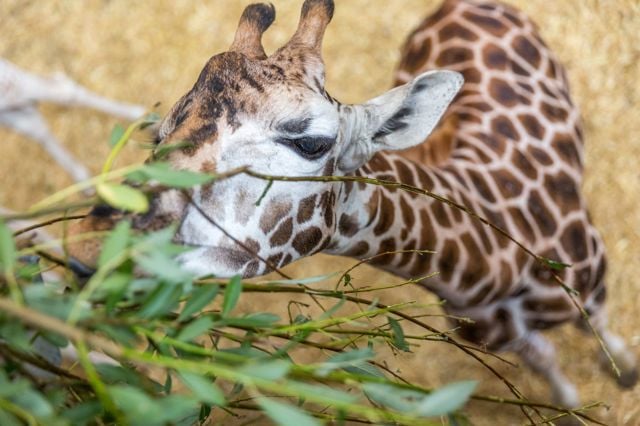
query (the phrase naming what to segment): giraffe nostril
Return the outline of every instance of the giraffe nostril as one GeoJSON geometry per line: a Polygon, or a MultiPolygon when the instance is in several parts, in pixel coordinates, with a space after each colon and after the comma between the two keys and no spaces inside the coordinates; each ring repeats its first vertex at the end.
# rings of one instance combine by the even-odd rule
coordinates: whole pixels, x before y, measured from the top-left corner
{"type": "Polygon", "coordinates": [[[97,217],[102,217],[104,218],[124,213],[120,210],[112,207],[106,204],[100,204],[93,207],[93,208],[89,213],[90,216],[97,217]]]}
{"type": "Polygon", "coordinates": [[[77,278],[83,279],[90,278],[94,274],[96,270],[88,266],[76,259],[71,256],[68,261],[68,266],[71,271],[75,274],[77,278]]]}

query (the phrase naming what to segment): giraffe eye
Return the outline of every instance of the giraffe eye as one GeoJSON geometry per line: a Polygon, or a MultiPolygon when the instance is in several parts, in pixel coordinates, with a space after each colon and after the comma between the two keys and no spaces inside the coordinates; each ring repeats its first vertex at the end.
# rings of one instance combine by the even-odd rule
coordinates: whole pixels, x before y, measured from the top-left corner
{"type": "Polygon", "coordinates": [[[276,141],[287,146],[306,159],[313,160],[320,158],[332,148],[335,142],[335,138],[321,137],[303,137],[299,138],[281,138],[276,141]]]}

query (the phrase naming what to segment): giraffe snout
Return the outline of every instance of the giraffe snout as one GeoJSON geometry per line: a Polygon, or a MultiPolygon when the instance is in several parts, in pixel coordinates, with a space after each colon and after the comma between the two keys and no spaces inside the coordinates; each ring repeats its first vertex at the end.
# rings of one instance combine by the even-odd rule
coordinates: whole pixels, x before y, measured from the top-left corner
{"type": "Polygon", "coordinates": [[[74,257],[70,257],[67,264],[69,268],[74,274],[78,279],[83,281],[87,279],[91,278],[96,271],[95,269],[86,265],[74,257]]]}
{"type": "Polygon", "coordinates": [[[80,278],[86,278],[91,276],[95,270],[103,241],[104,233],[111,231],[119,219],[123,215],[118,211],[110,207],[99,205],[90,211],[85,218],[71,225],[68,230],[66,247],[69,258],[69,262],[68,267],[80,278]]]}

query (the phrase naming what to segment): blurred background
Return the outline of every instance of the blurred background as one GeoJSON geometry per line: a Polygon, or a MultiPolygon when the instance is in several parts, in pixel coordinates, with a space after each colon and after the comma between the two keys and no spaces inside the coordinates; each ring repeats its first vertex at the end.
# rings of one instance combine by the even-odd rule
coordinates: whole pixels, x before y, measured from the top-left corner
{"type": "MultiPolygon", "coordinates": [[[[636,0],[570,0],[556,1],[508,0],[534,18],[543,37],[567,67],[575,102],[582,108],[586,132],[586,179],[584,188],[594,220],[606,240],[610,260],[608,276],[610,327],[629,342],[636,354],[640,354],[640,258],[640,82],[640,2],[636,0]]],[[[125,0],[46,1],[0,0],[0,57],[42,76],[61,71],[86,87],[105,96],[154,108],[162,115],[194,82],[209,56],[227,49],[233,37],[239,17],[248,0],[130,2],[125,0]]],[[[441,0],[337,0],[335,17],[327,33],[324,46],[328,91],[342,102],[362,102],[389,89],[402,42],[415,25],[438,6],[441,0]]],[[[567,327],[549,333],[558,346],[560,361],[570,378],[578,384],[583,402],[602,400],[612,408],[597,412],[609,425],[640,425],[640,388],[622,393],[596,364],[596,340],[567,327]]],[[[35,202],[73,182],[35,142],[0,128],[0,205],[16,210],[23,210],[35,202]]],[[[508,396],[506,388],[484,368],[455,349],[441,343],[426,343],[409,354],[385,354],[386,362],[409,379],[428,387],[458,379],[480,379],[480,392],[508,396]]],[[[57,138],[95,174],[107,156],[109,133],[118,120],[90,110],[43,105],[39,107],[57,138]]],[[[263,39],[268,53],[284,44],[296,28],[301,1],[272,0],[277,9],[277,19],[263,39]]],[[[353,264],[352,260],[319,255],[286,268],[290,275],[301,277],[342,270],[353,264]]],[[[526,370],[491,362],[529,397],[536,400],[549,398],[546,387],[526,370]]],[[[501,408],[497,416],[495,406],[473,402],[468,410],[477,424],[509,424],[522,422],[518,410],[501,408]]],[[[415,300],[423,304],[437,301],[421,289],[405,287],[382,296],[385,303],[415,300]]],[[[354,284],[390,284],[401,280],[364,266],[355,273],[354,284]]],[[[244,308],[286,312],[287,307],[281,296],[263,296],[244,302],[244,308]]],[[[143,160],[148,153],[131,146],[119,160],[120,165],[143,160]]],[[[440,318],[431,322],[441,328],[447,327],[440,318]]],[[[436,306],[426,311],[436,316],[440,312],[436,306]]]]}

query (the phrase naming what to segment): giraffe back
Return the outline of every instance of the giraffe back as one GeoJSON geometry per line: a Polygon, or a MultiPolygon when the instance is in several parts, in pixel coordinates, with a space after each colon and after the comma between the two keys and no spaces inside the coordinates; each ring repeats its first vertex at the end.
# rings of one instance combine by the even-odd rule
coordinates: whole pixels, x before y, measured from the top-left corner
{"type": "MultiPolygon", "coordinates": [[[[560,274],[571,287],[578,289],[587,305],[599,305],[604,299],[603,275],[605,270],[604,249],[598,231],[591,225],[585,202],[580,192],[583,168],[583,138],[579,111],[571,100],[566,71],[538,34],[537,26],[522,12],[501,3],[476,0],[445,0],[441,7],[418,26],[405,42],[395,84],[405,83],[426,70],[444,68],[461,72],[465,79],[465,84],[435,132],[421,145],[399,154],[423,168],[428,179],[420,180],[434,191],[467,206],[501,228],[539,254],[575,266],[560,274]]],[[[438,270],[474,268],[479,264],[486,265],[479,274],[462,274],[459,278],[462,288],[477,289],[476,295],[465,302],[460,291],[452,293],[445,273],[441,278],[442,284],[434,286],[439,294],[468,306],[484,305],[524,291],[529,308],[536,312],[539,300],[558,305],[550,315],[571,311],[569,299],[560,293],[550,271],[533,261],[492,230],[469,222],[437,207],[426,227],[448,228],[456,250],[438,246],[431,266],[438,270]],[[488,286],[479,285],[480,276],[493,282],[488,286]],[[468,261],[464,268],[460,259],[463,254],[468,261]]],[[[555,320],[536,318],[542,328],[555,320]]]]}
{"type": "Polygon", "coordinates": [[[532,169],[540,167],[556,167],[558,163],[579,182],[582,169],[582,131],[578,112],[571,99],[565,70],[538,34],[537,26],[522,12],[501,3],[470,0],[445,0],[440,9],[423,21],[407,39],[396,75],[396,84],[401,84],[427,69],[445,68],[461,72],[465,78],[465,85],[437,131],[429,138],[429,142],[406,152],[408,158],[434,164],[441,164],[451,157],[491,163],[498,161],[510,161],[529,178],[535,174],[532,169]]]}

